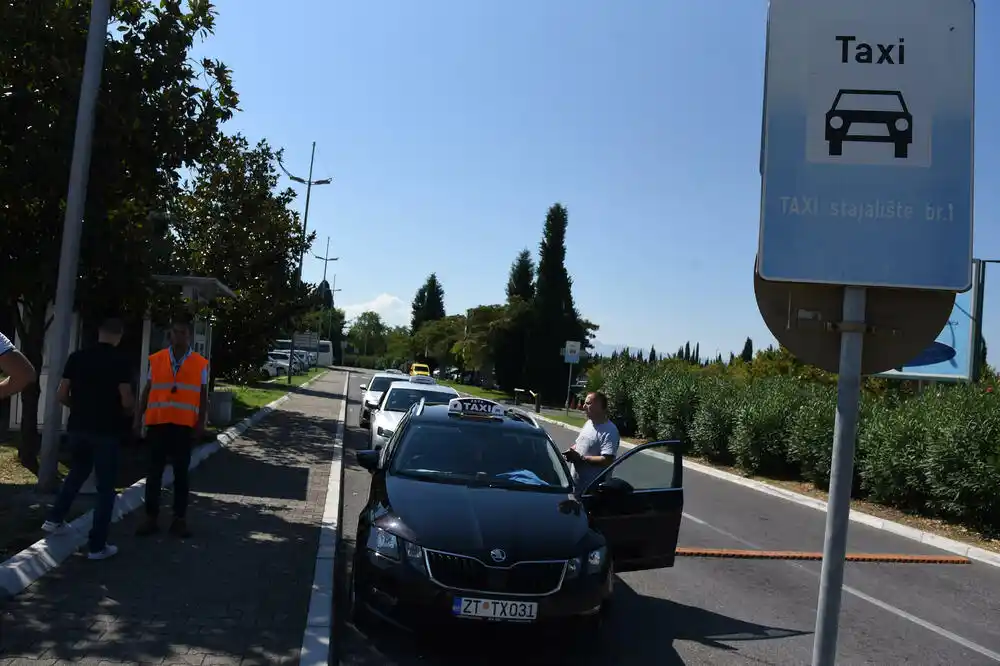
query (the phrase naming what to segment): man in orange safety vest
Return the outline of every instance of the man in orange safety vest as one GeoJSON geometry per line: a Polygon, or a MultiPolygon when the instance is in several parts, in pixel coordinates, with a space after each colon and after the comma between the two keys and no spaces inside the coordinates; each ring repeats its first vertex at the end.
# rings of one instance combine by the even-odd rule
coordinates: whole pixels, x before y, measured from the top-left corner
{"type": "Polygon", "coordinates": [[[208,410],[208,361],[190,347],[191,327],[187,320],[175,318],[170,329],[170,346],[149,356],[149,376],[135,417],[134,428],[138,433],[144,423],[147,430],[146,438],[150,446],[150,462],[145,489],[146,520],[137,530],[138,536],[146,536],[159,531],[158,519],[163,471],[168,459],[172,461],[174,478],[173,493],[173,521],[169,530],[172,535],[184,538],[190,536],[186,520],[189,490],[189,471],[192,449],[203,437],[208,410]]]}

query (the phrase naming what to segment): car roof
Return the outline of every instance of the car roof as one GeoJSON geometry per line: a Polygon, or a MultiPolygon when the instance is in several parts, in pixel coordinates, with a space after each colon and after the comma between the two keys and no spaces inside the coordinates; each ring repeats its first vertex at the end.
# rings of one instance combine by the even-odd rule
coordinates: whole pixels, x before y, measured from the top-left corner
{"type": "Polygon", "coordinates": [[[398,377],[403,376],[402,374],[384,371],[380,371],[373,374],[372,379],[383,377],[398,377]]]}
{"type": "Polygon", "coordinates": [[[448,404],[418,404],[414,407],[411,417],[414,421],[433,422],[450,422],[467,420],[490,423],[499,428],[520,430],[545,431],[529,413],[486,399],[460,396],[452,399],[448,404]]]}
{"type": "Polygon", "coordinates": [[[397,387],[416,388],[422,390],[426,390],[444,393],[449,395],[458,396],[457,390],[447,386],[435,383],[414,382],[407,378],[403,378],[392,382],[388,388],[387,391],[397,387]]]}

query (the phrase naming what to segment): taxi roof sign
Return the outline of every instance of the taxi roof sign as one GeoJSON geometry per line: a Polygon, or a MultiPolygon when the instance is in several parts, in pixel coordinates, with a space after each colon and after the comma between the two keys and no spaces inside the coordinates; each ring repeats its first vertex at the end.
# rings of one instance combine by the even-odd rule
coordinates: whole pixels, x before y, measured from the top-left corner
{"type": "Polygon", "coordinates": [[[413,383],[428,384],[436,384],[437,382],[431,377],[423,375],[413,375],[409,377],[409,382],[413,383]]]}
{"type": "Polygon", "coordinates": [[[506,413],[504,406],[490,400],[479,398],[460,398],[452,398],[448,404],[448,409],[449,413],[475,416],[502,416],[506,413]]]}

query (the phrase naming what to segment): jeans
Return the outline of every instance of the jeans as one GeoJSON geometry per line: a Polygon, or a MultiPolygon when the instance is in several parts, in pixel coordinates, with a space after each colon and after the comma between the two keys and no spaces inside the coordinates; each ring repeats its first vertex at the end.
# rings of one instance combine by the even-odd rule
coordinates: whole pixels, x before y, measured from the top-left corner
{"type": "Polygon", "coordinates": [[[97,501],[94,511],[92,528],[89,534],[89,548],[91,552],[100,552],[106,544],[116,496],[115,483],[117,475],[120,441],[119,437],[110,435],[78,432],[69,432],[68,438],[72,456],[70,472],[65,479],[55,503],[50,512],[48,520],[58,523],[63,522],[74,500],[82,486],[93,471],[96,477],[97,501]]]}
{"type": "Polygon", "coordinates": [[[160,424],[147,427],[147,440],[150,446],[150,465],[145,488],[145,504],[147,516],[154,518],[159,515],[162,478],[168,458],[172,461],[174,478],[173,491],[173,514],[175,518],[183,519],[186,513],[189,491],[189,470],[194,439],[194,428],[175,424],[160,424]]]}

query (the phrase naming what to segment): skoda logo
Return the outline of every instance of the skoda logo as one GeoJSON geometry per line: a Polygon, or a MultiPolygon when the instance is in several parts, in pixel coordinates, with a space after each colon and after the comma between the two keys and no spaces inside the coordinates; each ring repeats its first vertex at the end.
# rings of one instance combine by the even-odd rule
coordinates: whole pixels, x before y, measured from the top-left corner
{"type": "Polygon", "coordinates": [[[493,561],[498,563],[502,562],[506,559],[506,555],[505,551],[499,548],[496,548],[490,551],[490,555],[493,561]]]}

